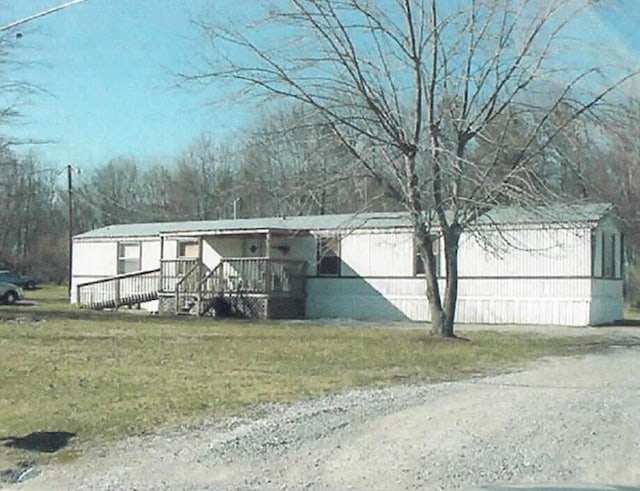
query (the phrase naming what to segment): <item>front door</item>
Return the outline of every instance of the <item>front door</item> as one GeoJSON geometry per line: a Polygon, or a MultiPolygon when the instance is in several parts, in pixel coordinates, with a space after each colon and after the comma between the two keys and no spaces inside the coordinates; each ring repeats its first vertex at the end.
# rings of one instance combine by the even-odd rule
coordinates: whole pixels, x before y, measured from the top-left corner
{"type": "Polygon", "coordinates": [[[179,260],[177,264],[177,272],[178,278],[184,277],[192,268],[199,257],[199,245],[197,241],[178,241],[177,259],[179,260]]]}

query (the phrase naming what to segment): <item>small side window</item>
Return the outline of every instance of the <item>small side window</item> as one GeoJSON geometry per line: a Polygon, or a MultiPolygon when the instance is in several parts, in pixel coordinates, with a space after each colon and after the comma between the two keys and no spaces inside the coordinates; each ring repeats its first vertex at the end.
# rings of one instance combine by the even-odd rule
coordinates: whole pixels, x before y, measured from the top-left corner
{"type": "Polygon", "coordinates": [[[601,272],[599,275],[597,270],[598,264],[597,255],[596,253],[598,241],[598,236],[595,231],[592,230],[591,235],[591,277],[594,278],[601,276],[601,272]]]}
{"type": "Polygon", "coordinates": [[[620,260],[619,267],[619,278],[622,278],[621,279],[625,277],[625,247],[624,234],[622,233],[620,234],[619,255],[619,262],[620,260]]]}
{"type": "MultiPolygon", "coordinates": [[[[425,270],[423,258],[418,246],[414,240],[414,276],[420,276],[425,274],[425,270]]],[[[432,250],[436,260],[436,276],[440,277],[440,242],[438,236],[431,236],[432,244],[432,250]]]]}
{"type": "Polygon", "coordinates": [[[425,270],[423,257],[419,250],[419,249],[416,244],[414,258],[414,276],[418,276],[423,275],[425,274],[425,270]]]}
{"type": "Polygon", "coordinates": [[[611,278],[618,278],[616,270],[616,259],[617,251],[616,240],[616,236],[615,234],[611,234],[610,238],[611,242],[610,263],[611,261],[611,278]]]}
{"type": "Polygon", "coordinates": [[[616,244],[616,238],[614,233],[609,235],[604,233],[602,235],[602,277],[609,279],[615,278],[615,266],[616,244]]]}
{"type": "Polygon", "coordinates": [[[318,269],[317,272],[319,276],[340,276],[340,238],[336,236],[332,237],[319,237],[317,245],[317,265],[318,269]]]}

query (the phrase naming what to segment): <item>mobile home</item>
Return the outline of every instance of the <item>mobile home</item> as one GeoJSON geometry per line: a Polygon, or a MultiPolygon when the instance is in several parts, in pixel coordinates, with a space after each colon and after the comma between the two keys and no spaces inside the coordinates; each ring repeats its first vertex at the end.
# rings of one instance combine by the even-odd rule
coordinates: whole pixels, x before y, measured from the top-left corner
{"type": "MultiPolygon", "coordinates": [[[[407,213],[400,212],[112,225],[78,235],[73,239],[72,302],[90,308],[140,307],[153,312],[205,315],[238,315],[263,318],[323,318],[340,317],[356,319],[430,321],[424,277],[407,213]]],[[[459,297],[456,315],[456,323],[507,323],[518,324],[597,325],[615,321],[623,317],[623,230],[613,208],[606,204],[582,204],[538,210],[498,207],[478,219],[476,224],[462,235],[459,252],[459,297]]],[[[444,253],[441,239],[437,239],[438,275],[445,286],[444,253]]]]}

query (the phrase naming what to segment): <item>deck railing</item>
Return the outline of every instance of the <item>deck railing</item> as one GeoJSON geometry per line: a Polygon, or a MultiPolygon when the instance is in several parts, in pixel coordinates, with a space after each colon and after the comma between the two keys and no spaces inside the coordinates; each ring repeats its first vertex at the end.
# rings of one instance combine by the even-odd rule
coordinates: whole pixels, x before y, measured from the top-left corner
{"type": "Polygon", "coordinates": [[[161,280],[160,291],[165,292],[175,292],[177,284],[196,266],[199,264],[198,259],[161,259],[161,280]]]}
{"type": "Polygon", "coordinates": [[[264,294],[281,293],[293,296],[304,296],[305,290],[305,279],[304,275],[306,265],[304,261],[287,260],[266,258],[224,258],[202,281],[202,290],[206,292],[219,293],[239,292],[248,293],[260,293],[264,294]]]}
{"type": "Polygon", "coordinates": [[[80,306],[96,309],[115,308],[126,305],[133,305],[157,299],[161,293],[175,295],[176,312],[190,309],[197,304],[199,312],[206,308],[206,304],[218,296],[250,294],[262,294],[291,297],[305,297],[305,273],[306,263],[302,261],[262,258],[224,258],[213,270],[209,270],[205,265],[195,259],[161,260],[161,268],[119,275],[82,284],[77,286],[77,301],[80,306]]]}
{"type": "Polygon", "coordinates": [[[176,307],[179,309],[191,308],[193,304],[203,300],[203,292],[202,288],[203,278],[208,276],[211,270],[203,264],[198,262],[186,271],[183,277],[176,283],[175,292],[176,307]]]}
{"type": "Polygon", "coordinates": [[[77,302],[80,306],[94,309],[115,308],[126,305],[133,305],[157,299],[160,281],[160,269],[154,269],[119,275],[104,279],[84,283],[77,286],[77,302]]]}

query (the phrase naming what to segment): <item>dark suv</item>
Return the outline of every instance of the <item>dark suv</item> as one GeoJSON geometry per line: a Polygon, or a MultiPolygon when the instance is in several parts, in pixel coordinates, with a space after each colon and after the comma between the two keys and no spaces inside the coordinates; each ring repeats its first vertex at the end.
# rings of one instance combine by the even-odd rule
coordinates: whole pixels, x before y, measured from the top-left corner
{"type": "Polygon", "coordinates": [[[36,288],[38,281],[35,277],[26,275],[22,275],[8,270],[0,270],[0,282],[4,282],[13,284],[24,288],[28,290],[32,290],[36,288]]]}

